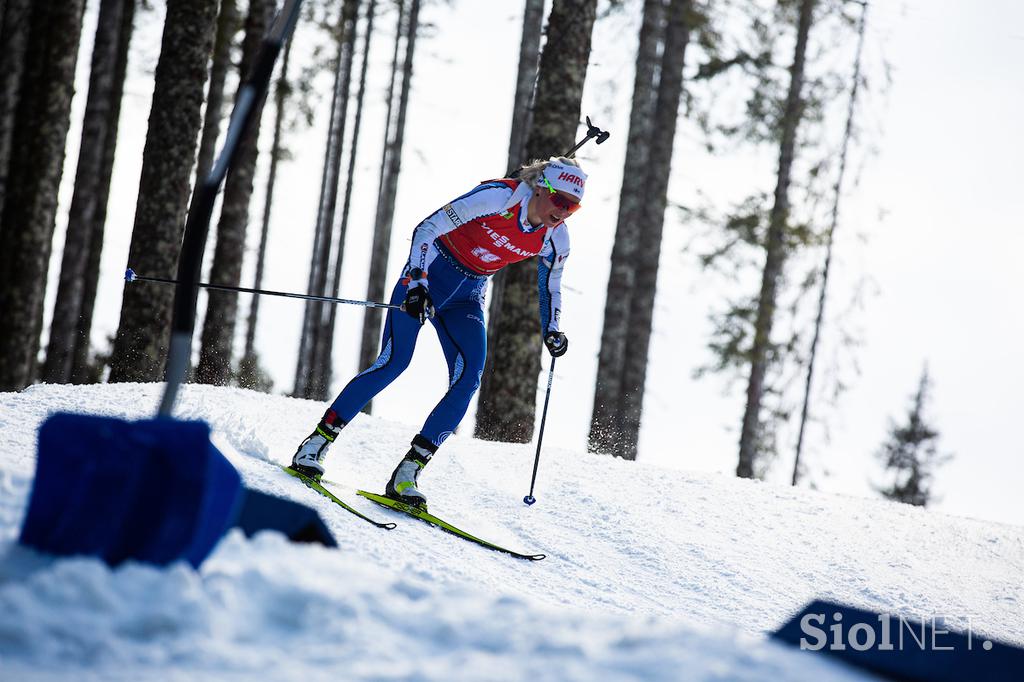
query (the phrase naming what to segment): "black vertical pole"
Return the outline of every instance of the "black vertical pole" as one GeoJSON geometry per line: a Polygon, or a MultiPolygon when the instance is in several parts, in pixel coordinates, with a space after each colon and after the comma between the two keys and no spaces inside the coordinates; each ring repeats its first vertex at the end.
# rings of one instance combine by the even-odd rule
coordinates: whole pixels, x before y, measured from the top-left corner
{"type": "Polygon", "coordinates": [[[181,384],[186,376],[190,361],[199,280],[204,251],[216,196],[234,159],[240,139],[254,118],[255,106],[267,92],[273,69],[284,42],[291,36],[298,19],[301,0],[286,0],[265,38],[248,82],[243,85],[237,97],[221,153],[209,175],[196,186],[185,228],[177,275],[170,346],[165,372],[166,387],[158,412],[158,416],[170,416],[181,384]]]}
{"type": "Polygon", "coordinates": [[[552,356],[551,359],[545,399],[542,413],[542,417],[538,437],[537,447],[529,494],[523,498],[525,504],[530,505],[534,504],[536,500],[533,495],[538,468],[542,442],[553,380],[555,363],[556,357],[552,356]]]}

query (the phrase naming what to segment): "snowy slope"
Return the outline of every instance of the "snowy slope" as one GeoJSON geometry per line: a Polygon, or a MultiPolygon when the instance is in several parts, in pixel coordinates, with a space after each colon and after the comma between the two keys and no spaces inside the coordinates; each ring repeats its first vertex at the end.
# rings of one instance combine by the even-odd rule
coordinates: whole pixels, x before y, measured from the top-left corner
{"type": "MultiPolygon", "coordinates": [[[[154,385],[101,385],[84,387],[38,386],[0,398],[0,679],[58,679],[72,671],[75,679],[243,679],[256,673],[276,679],[859,679],[856,673],[768,641],[764,636],[815,596],[898,613],[945,616],[947,624],[1023,645],[1024,529],[945,516],[880,501],[839,497],[716,476],[688,476],[639,463],[552,449],[543,453],[534,507],[523,506],[533,459],[533,446],[489,443],[454,435],[420,479],[435,513],[475,533],[521,551],[546,553],[546,561],[531,564],[487,551],[402,516],[393,532],[374,529],[304,488],[278,469],[323,411],[318,403],[231,389],[191,386],[184,389],[178,416],[209,420],[217,444],[242,473],[248,486],[304,502],[318,509],[340,544],[339,550],[291,544],[269,532],[249,541],[234,531],[198,571],[129,564],[113,571],[90,559],[49,560],[14,545],[34,469],[35,430],[57,406],[111,416],[146,417],[155,409],[161,387],[154,385]]],[[[378,519],[390,514],[353,494],[356,486],[380,490],[417,427],[364,415],[346,430],[329,458],[327,477],[338,482],[335,491],[378,519]]]]}

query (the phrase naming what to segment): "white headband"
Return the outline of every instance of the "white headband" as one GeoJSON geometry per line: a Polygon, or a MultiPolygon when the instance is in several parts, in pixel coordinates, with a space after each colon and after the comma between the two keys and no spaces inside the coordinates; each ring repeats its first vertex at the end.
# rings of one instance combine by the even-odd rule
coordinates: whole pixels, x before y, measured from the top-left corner
{"type": "Polygon", "coordinates": [[[578,200],[582,200],[587,175],[579,168],[551,160],[545,168],[542,175],[554,190],[561,191],[576,197],[578,200]]]}

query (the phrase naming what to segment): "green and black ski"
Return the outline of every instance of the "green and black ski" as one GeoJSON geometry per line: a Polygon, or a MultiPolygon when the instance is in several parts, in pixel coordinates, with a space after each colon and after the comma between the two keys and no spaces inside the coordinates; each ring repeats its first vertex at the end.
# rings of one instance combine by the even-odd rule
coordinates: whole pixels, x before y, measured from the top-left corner
{"type": "Polygon", "coordinates": [[[447,532],[477,544],[483,547],[510,555],[518,558],[534,561],[544,560],[545,554],[524,554],[510,550],[474,536],[429,513],[425,510],[391,498],[361,490],[356,493],[384,507],[401,512],[437,527],[447,532]]]}
{"type": "Polygon", "coordinates": [[[308,487],[332,501],[347,511],[379,528],[391,530],[398,525],[394,523],[385,523],[379,522],[365,515],[339,498],[320,483],[309,477],[287,466],[280,467],[287,473],[303,482],[308,487]]]}

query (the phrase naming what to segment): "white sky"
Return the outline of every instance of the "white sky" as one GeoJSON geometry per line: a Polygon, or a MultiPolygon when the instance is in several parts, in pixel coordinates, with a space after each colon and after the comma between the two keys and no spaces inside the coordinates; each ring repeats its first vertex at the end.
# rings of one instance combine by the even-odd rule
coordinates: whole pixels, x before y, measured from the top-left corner
{"type": "MultiPolygon", "coordinates": [[[[1024,275],[1015,262],[1024,249],[1022,179],[1024,100],[1024,4],[1011,0],[903,0],[872,5],[865,58],[892,63],[894,81],[886,102],[875,96],[863,111],[877,155],[855,165],[860,184],[845,193],[831,306],[842,309],[854,281],[869,274],[878,287],[855,322],[864,344],[854,356],[861,370],[835,409],[821,410],[831,438],[818,423],[809,427],[806,457],[820,489],[869,496],[869,477],[878,473],[873,455],[886,436],[890,418],[901,418],[926,360],[934,383],[931,419],[941,433],[941,448],[956,456],[938,475],[939,510],[1023,525],[1024,447],[1016,436],[1024,377],[1020,355],[1024,313],[1017,298],[1024,289],[1024,275]]],[[[456,0],[453,8],[427,6],[422,19],[435,25],[432,35],[419,41],[389,270],[397,275],[413,225],[444,202],[504,170],[521,25],[520,4],[456,0]]],[[[559,363],[544,440],[551,448],[585,448],[628,119],[638,15],[601,22],[596,30],[583,111],[614,134],[606,145],[588,147],[581,159],[590,176],[585,209],[571,221],[573,249],[565,275],[563,325],[572,349],[559,363]]],[[[639,460],[672,468],[732,473],[735,469],[743,385],[726,393],[722,379],[693,380],[692,370],[706,361],[707,313],[724,292],[713,290],[682,248],[693,233],[670,217],[666,223],[639,460]]],[[[156,66],[160,9],[143,16],[133,44],[132,78],[125,98],[94,332],[97,344],[116,330],[152,85],[144,72],[156,66]]],[[[265,282],[266,288],[304,292],[320,178],[327,103],[323,101],[316,127],[289,140],[295,159],[280,169],[265,282]]],[[[341,296],[363,298],[382,135],[383,99],[394,18],[379,18],[362,136],[341,296]]],[[[737,196],[771,185],[774,159],[762,154],[708,156],[699,150],[697,131],[685,120],[681,122],[669,200],[685,204],[699,190],[714,196],[737,196]]],[[[439,347],[426,332],[410,370],[375,401],[376,413],[410,424],[410,438],[445,389],[447,377],[439,347]]],[[[258,347],[279,391],[291,390],[303,305],[268,297],[262,300],[258,347]]],[[[59,253],[71,190],[97,2],[92,1],[87,14],[55,252],[59,253]]],[[[335,386],[339,389],[355,371],[363,310],[342,306],[336,343],[335,386]]],[[[793,446],[785,444],[769,480],[788,481],[793,446]]],[[[54,259],[47,298],[52,306],[59,258],[54,259]]],[[[262,212],[262,186],[250,210],[257,218],[262,212]]],[[[247,263],[242,285],[252,284],[251,263],[247,263]]],[[[260,226],[249,226],[252,253],[260,226]]],[[[249,301],[242,296],[240,316],[243,320],[249,301]]],[[[472,412],[461,431],[472,432],[472,412]]]]}

